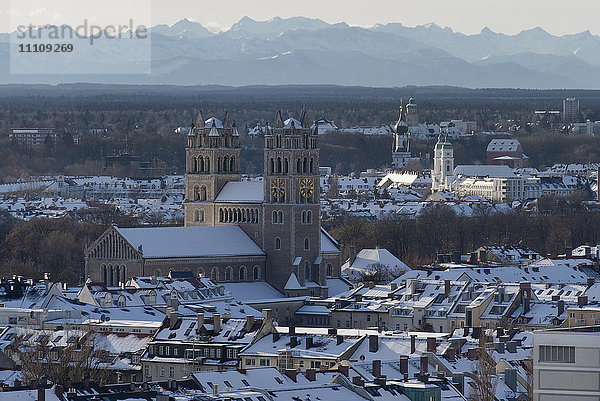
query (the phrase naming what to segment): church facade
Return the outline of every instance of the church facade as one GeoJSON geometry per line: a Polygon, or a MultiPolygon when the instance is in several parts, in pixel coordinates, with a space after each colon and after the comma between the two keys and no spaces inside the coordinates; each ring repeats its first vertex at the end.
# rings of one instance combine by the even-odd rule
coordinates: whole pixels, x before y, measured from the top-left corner
{"type": "Polygon", "coordinates": [[[240,143],[238,129],[227,113],[222,121],[214,117],[205,119],[199,111],[198,118],[187,136],[184,215],[184,227],[170,228],[169,232],[163,228],[124,229],[112,227],[86,250],[86,277],[113,286],[130,276],[165,274],[172,270],[189,270],[212,278],[216,281],[265,281],[286,295],[327,296],[327,279],[340,276],[341,255],[338,243],[321,228],[320,214],[319,163],[318,133],[311,129],[305,114],[299,120],[292,118],[284,120],[280,112],[276,113],[274,124],[265,126],[264,171],[262,180],[242,180],[240,164],[240,143]],[[190,246],[181,246],[180,241],[190,246]]]}

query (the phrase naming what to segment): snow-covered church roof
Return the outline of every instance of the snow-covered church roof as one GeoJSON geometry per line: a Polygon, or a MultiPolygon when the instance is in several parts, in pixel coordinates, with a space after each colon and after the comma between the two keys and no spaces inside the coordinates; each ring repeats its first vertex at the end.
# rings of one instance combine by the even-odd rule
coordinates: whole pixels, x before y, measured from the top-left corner
{"type": "Polygon", "coordinates": [[[217,226],[213,227],[167,227],[145,228],[114,228],[125,240],[138,250],[141,245],[144,258],[210,257],[231,256],[264,255],[264,253],[239,226],[217,226]]]}

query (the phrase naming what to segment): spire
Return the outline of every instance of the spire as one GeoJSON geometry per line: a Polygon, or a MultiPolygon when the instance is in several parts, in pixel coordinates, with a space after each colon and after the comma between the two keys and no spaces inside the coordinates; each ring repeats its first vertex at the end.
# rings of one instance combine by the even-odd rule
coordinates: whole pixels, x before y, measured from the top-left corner
{"type": "Polygon", "coordinates": [[[282,112],[278,110],[276,113],[276,118],[274,127],[277,128],[283,128],[283,121],[281,113],[282,112]]]}
{"type": "Polygon", "coordinates": [[[303,128],[308,126],[307,119],[307,114],[305,109],[303,107],[303,109],[300,121],[302,129],[303,128]]]}
{"type": "Polygon", "coordinates": [[[199,110],[196,121],[196,127],[200,128],[204,128],[204,121],[202,113],[202,110],[199,110]]]}
{"type": "Polygon", "coordinates": [[[223,127],[227,128],[231,127],[230,119],[228,110],[227,112],[226,110],[225,115],[223,122],[223,127]]]}

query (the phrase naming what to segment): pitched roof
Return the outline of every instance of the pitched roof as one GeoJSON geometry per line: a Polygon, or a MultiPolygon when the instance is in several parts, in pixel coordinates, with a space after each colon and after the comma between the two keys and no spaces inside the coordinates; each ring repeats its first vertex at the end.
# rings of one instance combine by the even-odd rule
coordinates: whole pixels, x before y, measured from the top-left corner
{"type": "Polygon", "coordinates": [[[260,203],[264,202],[264,183],[261,181],[230,181],[222,188],[214,202],[250,203],[260,203]]]}
{"type": "Polygon", "coordinates": [[[263,251],[238,226],[218,226],[214,227],[168,227],[146,228],[121,228],[115,227],[116,231],[126,239],[137,250],[141,245],[144,258],[160,258],[226,256],[264,255],[263,251]]]}

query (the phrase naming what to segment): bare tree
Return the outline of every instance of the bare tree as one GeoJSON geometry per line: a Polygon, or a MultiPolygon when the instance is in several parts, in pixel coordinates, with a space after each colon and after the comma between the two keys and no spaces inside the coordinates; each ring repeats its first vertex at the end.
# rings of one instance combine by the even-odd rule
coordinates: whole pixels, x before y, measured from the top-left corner
{"type": "Polygon", "coordinates": [[[106,352],[97,348],[98,335],[92,331],[72,330],[64,330],[62,337],[53,336],[53,331],[40,331],[26,330],[15,336],[8,349],[11,357],[20,369],[25,383],[30,384],[39,383],[44,377],[54,383],[64,383],[69,380],[75,382],[80,382],[87,378],[101,384],[107,383],[111,373],[106,368],[109,355],[106,352]]]}
{"type": "Polygon", "coordinates": [[[482,332],[480,336],[480,344],[478,352],[478,358],[475,369],[473,373],[472,381],[470,384],[472,388],[469,398],[470,401],[494,401],[497,384],[497,378],[495,374],[495,362],[486,347],[487,342],[485,332],[482,332]]]}

